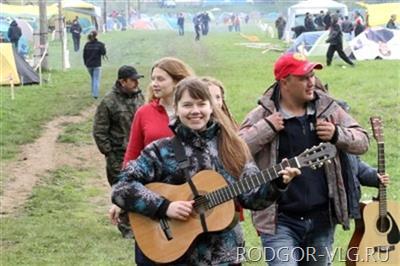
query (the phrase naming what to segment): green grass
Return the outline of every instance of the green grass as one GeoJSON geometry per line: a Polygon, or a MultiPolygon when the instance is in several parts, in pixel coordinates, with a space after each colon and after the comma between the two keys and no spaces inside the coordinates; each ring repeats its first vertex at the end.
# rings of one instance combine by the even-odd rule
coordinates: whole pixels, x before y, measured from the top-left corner
{"type": "Polygon", "coordinates": [[[92,118],[88,120],[80,123],[76,123],[68,124],[65,128],[64,132],[59,136],[57,141],[63,143],[68,143],[78,145],[89,145],[93,143],[92,132],[93,122],[93,118],[92,118]]]}
{"type": "Polygon", "coordinates": [[[42,178],[42,184],[34,189],[32,196],[25,208],[16,218],[2,218],[1,223],[1,240],[2,248],[1,265],[8,265],[127,265],[131,263],[132,259],[131,255],[132,245],[131,241],[121,239],[115,232],[114,227],[110,225],[106,216],[106,206],[96,206],[93,202],[96,197],[104,198],[104,191],[91,187],[88,183],[89,179],[93,177],[93,169],[75,169],[64,167],[42,178]]]}
{"type": "MultiPolygon", "coordinates": [[[[61,168],[43,179],[43,184],[36,189],[25,210],[14,217],[1,218],[2,262],[6,265],[52,265],[57,264],[86,265],[132,264],[132,246],[120,237],[115,228],[109,225],[105,217],[107,206],[98,206],[89,200],[93,197],[104,196],[95,188],[88,187],[87,181],[97,177],[93,169],[81,169],[61,168]]],[[[115,79],[117,68],[123,64],[133,64],[145,77],[141,82],[141,87],[145,88],[149,81],[149,70],[154,61],[164,56],[176,56],[191,65],[198,75],[214,76],[222,81],[227,89],[227,102],[238,121],[242,120],[249,111],[256,106],[257,100],[273,79],[272,71],[274,62],[280,53],[271,51],[262,55],[261,50],[242,47],[233,44],[247,41],[234,33],[212,31],[208,37],[196,43],[191,32],[180,39],[175,32],[165,31],[149,32],[145,31],[110,32],[98,38],[106,43],[109,60],[103,64],[101,95],[109,90],[115,79]]],[[[53,42],[50,49],[52,71],[50,83],[43,86],[28,86],[17,89],[16,100],[11,101],[8,87],[1,87],[0,117],[2,161],[15,158],[22,144],[34,141],[39,136],[43,126],[46,122],[59,115],[75,115],[93,103],[90,94],[89,77],[82,63],[81,52],[75,54],[70,47],[72,69],[65,72],[60,71],[58,43],[53,42]]],[[[368,118],[372,115],[381,115],[385,122],[386,169],[393,179],[387,193],[389,198],[398,202],[400,186],[399,153],[400,98],[399,61],[370,61],[358,62],[355,68],[342,68],[343,62],[335,58],[333,65],[317,73],[324,83],[328,83],[332,96],[348,101],[352,108],[351,113],[370,133],[368,118]]],[[[75,125],[69,125],[59,141],[81,145],[94,145],[90,142],[91,120],[75,125]]],[[[259,241],[248,217],[245,224],[247,246],[259,246],[259,241]]],[[[338,227],[335,244],[345,248],[351,235],[351,231],[344,232],[338,227]]],[[[257,34],[262,41],[284,45],[268,38],[252,26],[243,26],[244,34],[257,34]]],[[[370,151],[362,158],[376,167],[376,143],[371,140],[370,151]]],[[[363,188],[363,199],[369,199],[376,194],[376,189],[363,188]]],[[[323,56],[311,59],[325,62],[323,56]]]]}

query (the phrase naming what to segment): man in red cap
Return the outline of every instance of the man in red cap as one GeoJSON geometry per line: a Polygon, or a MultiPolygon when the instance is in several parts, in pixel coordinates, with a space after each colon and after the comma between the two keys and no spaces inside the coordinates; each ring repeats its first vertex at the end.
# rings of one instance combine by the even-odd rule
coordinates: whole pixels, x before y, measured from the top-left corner
{"type": "MultiPolygon", "coordinates": [[[[274,73],[276,81],[264,94],[260,100],[259,105],[248,114],[240,130],[241,137],[246,141],[259,168],[264,169],[271,167],[285,158],[291,158],[298,155],[306,149],[323,142],[330,142],[344,152],[355,154],[361,154],[367,151],[369,142],[366,131],[329,96],[320,90],[315,90],[315,82],[314,69],[322,69],[322,64],[309,62],[303,55],[295,53],[288,53],[281,56],[274,65],[274,73]]],[[[337,154],[331,164],[327,164],[322,168],[315,170],[308,168],[302,168],[302,174],[294,179],[289,186],[273,181],[275,186],[281,189],[281,194],[276,203],[264,210],[252,212],[254,226],[260,234],[262,243],[266,254],[266,260],[269,265],[298,265],[299,261],[305,264],[325,265],[329,262],[335,224],[341,224],[348,229],[349,225],[346,191],[341,171],[340,160],[337,154]]]]}

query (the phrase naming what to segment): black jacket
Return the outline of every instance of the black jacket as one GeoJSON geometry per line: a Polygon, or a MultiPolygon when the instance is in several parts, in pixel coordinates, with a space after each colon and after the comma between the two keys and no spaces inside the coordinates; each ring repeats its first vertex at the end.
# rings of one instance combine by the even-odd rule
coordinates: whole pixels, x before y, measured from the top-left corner
{"type": "Polygon", "coordinates": [[[100,67],[101,65],[101,56],[105,56],[106,54],[106,50],[105,45],[101,42],[97,40],[93,40],[95,41],[90,41],[86,43],[84,48],[83,55],[84,63],[86,67],[100,67]]]}
{"type": "Polygon", "coordinates": [[[72,24],[70,28],[70,32],[71,32],[73,37],[78,38],[80,37],[82,30],[82,29],[79,23],[75,23],[77,24],[72,24]]]}
{"type": "Polygon", "coordinates": [[[326,42],[331,44],[332,45],[342,45],[342,35],[343,35],[339,24],[335,23],[336,24],[332,24],[330,30],[328,38],[326,41],[326,42]]]}
{"type": "Polygon", "coordinates": [[[17,42],[20,38],[22,36],[22,32],[20,27],[17,25],[16,21],[12,21],[8,30],[8,37],[11,42],[17,42]]]}

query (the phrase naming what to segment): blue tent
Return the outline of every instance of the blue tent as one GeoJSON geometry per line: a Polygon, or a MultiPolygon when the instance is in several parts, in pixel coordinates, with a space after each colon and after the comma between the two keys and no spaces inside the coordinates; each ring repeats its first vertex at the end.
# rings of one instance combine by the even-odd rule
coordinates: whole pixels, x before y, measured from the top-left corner
{"type": "Polygon", "coordinates": [[[316,42],[325,32],[326,31],[316,31],[312,32],[305,32],[303,33],[295,39],[293,44],[292,45],[287,51],[288,52],[298,52],[299,45],[300,47],[302,44],[307,52],[310,51],[313,46],[316,42]]]}

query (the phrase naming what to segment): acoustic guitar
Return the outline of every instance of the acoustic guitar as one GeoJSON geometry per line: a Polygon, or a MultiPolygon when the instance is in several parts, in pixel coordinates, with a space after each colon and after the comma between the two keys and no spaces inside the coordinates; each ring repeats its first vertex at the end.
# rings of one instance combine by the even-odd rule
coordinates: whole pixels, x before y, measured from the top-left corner
{"type": "Polygon", "coordinates": [[[182,221],[174,219],[167,219],[155,220],[137,213],[129,213],[129,217],[136,242],[145,255],[150,259],[158,263],[167,263],[172,262],[180,258],[186,252],[197,236],[205,232],[215,232],[223,230],[229,227],[234,222],[235,210],[233,198],[252,189],[256,188],[279,177],[279,171],[288,167],[310,167],[314,169],[323,166],[324,162],[328,161],[336,155],[336,147],[328,143],[321,143],[321,144],[305,151],[299,155],[270,168],[262,171],[257,175],[242,179],[234,184],[228,185],[224,177],[212,170],[202,170],[191,178],[191,185],[187,183],[180,185],[173,185],[162,183],[149,183],[146,187],[171,201],[185,200],[183,201],[194,200],[193,213],[186,221],[182,221]],[[198,192],[198,196],[194,196],[193,189],[193,185],[198,192]]]}
{"type": "MultiPolygon", "coordinates": [[[[376,265],[399,265],[400,261],[400,247],[399,243],[400,239],[399,227],[400,217],[400,205],[395,202],[386,200],[386,187],[380,183],[378,199],[360,204],[361,218],[356,220],[356,227],[348,248],[346,263],[347,266],[376,265]]],[[[384,139],[381,117],[371,117],[370,120],[372,127],[373,135],[377,142],[378,147],[377,152],[378,156],[378,173],[385,174],[384,139]]]]}

